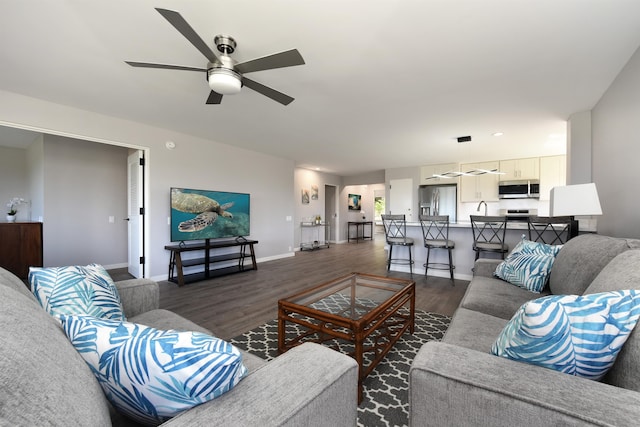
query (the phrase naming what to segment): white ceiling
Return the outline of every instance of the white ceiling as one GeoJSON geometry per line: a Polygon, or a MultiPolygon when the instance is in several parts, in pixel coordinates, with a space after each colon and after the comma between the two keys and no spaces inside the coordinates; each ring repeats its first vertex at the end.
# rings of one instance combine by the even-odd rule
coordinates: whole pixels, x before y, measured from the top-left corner
{"type": "Polygon", "coordinates": [[[640,0],[317,0],[135,0],[2,0],[0,19],[0,89],[199,136],[223,143],[293,159],[300,167],[318,167],[333,174],[350,175],[376,170],[432,163],[476,161],[565,153],[566,120],[571,114],[592,108],[640,44],[640,0]],[[205,67],[207,60],[153,8],[177,10],[212,48],[215,34],[231,34],[239,44],[234,57],[239,62],[293,48],[299,49],[307,65],[252,73],[248,77],[296,98],[285,107],[245,87],[239,95],[224,97],[222,105],[204,105],[209,91],[203,74],[193,72],[132,68],[124,60],[205,67]],[[472,135],[471,143],[457,144],[456,136],[472,135]],[[496,131],[505,132],[501,138],[491,136],[496,131]]]}

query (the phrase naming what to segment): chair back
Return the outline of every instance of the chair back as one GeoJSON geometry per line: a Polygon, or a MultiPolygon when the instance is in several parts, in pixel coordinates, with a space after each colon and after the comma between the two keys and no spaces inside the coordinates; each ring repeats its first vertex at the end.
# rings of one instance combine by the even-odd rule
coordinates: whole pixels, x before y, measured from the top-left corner
{"type": "Polygon", "coordinates": [[[474,243],[487,243],[503,245],[505,240],[507,218],[504,216],[481,216],[471,215],[470,217],[471,221],[474,243]]]}
{"type": "Polygon", "coordinates": [[[566,243],[572,236],[572,217],[568,216],[554,217],[540,217],[535,216],[529,217],[528,224],[529,240],[552,245],[558,245],[566,243]]]}
{"type": "Polygon", "coordinates": [[[448,244],[449,226],[449,216],[447,215],[432,216],[426,215],[419,215],[419,218],[421,225],[425,245],[431,244],[432,245],[446,246],[448,244]]]}
{"type": "Polygon", "coordinates": [[[407,242],[406,227],[406,220],[404,214],[398,214],[396,215],[382,215],[382,220],[385,231],[386,240],[388,244],[403,244],[407,242]]]}

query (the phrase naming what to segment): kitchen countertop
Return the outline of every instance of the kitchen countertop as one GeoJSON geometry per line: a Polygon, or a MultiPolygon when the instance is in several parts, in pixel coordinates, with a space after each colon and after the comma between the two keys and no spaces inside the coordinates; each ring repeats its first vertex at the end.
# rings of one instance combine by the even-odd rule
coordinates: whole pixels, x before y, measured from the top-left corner
{"type": "MultiPolygon", "coordinates": [[[[596,223],[597,220],[582,219],[578,219],[580,232],[597,232],[596,223]]],[[[528,223],[525,221],[515,221],[511,220],[507,222],[507,229],[514,230],[528,230],[528,223]]],[[[450,223],[450,228],[471,228],[471,221],[458,221],[450,223]]],[[[420,227],[420,222],[407,222],[407,226],[420,227]]]]}

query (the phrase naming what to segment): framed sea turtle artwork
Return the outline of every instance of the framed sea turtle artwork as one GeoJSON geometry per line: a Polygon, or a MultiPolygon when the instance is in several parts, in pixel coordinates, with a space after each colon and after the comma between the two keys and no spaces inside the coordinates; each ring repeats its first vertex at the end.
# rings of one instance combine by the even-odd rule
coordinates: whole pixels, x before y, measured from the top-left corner
{"type": "Polygon", "coordinates": [[[171,242],[195,240],[232,238],[239,237],[247,237],[250,233],[250,194],[171,187],[170,196],[171,213],[170,218],[171,242]]]}

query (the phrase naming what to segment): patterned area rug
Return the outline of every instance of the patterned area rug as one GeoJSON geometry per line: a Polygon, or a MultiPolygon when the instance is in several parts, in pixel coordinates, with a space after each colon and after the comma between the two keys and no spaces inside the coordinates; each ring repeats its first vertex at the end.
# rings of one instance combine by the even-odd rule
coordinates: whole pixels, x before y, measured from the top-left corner
{"type": "MultiPolygon", "coordinates": [[[[428,341],[441,339],[449,324],[451,319],[443,315],[416,310],[415,315],[415,332],[412,336],[408,331],[403,335],[386,356],[376,367],[365,380],[363,400],[358,409],[358,425],[367,427],[380,426],[408,426],[408,373],[411,363],[421,346],[428,341]]],[[[274,320],[230,340],[235,345],[268,361],[277,357],[277,320],[274,320]]],[[[294,330],[288,330],[299,326],[287,323],[287,335],[294,334],[294,330]]]]}

